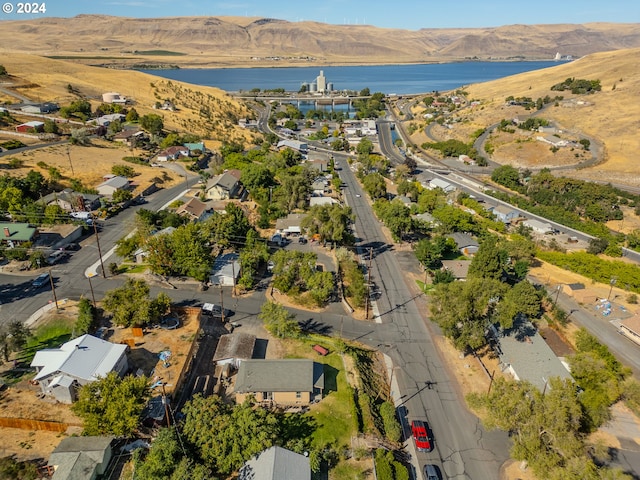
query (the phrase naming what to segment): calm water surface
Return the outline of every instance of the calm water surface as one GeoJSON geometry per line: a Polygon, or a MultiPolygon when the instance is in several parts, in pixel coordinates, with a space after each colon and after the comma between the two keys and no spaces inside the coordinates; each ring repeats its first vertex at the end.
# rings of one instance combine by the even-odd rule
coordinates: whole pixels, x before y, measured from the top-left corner
{"type": "Polygon", "coordinates": [[[199,85],[217,87],[230,92],[245,91],[257,88],[262,90],[280,88],[290,91],[298,91],[303,83],[313,83],[322,69],[327,81],[332,83],[335,90],[360,90],[367,87],[372,92],[403,94],[452,90],[465,85],[488,81],[524,72],[550,67],[559,64],[553,61],[532,61],[530,62],[472,62],[437,64],[402,65],[306,67],[284,68],[239,68],[215,69],[142,70],[153,75],[199,85]]]}

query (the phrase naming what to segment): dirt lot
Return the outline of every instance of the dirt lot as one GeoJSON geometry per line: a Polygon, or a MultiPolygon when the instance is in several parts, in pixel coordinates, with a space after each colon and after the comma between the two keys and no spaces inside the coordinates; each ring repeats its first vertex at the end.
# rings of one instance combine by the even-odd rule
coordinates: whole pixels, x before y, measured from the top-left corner
{"type": "MultiPolygon", "coordinates": [[[[0,416],[5,417],[52,421],[66,423],[70,426],[65,433],[23,430],[15,428],[0,428],[0,456],[15,455],[20,460],[46,459],[64,436],[81,433],[82,421],[70,411],[69,406],[47,399],[38,399],[37,395],[40,391],[40,387],[29,384],[27,378],[7,389],[0,397],[0,416]]],[[[180,314],[180,327],[174,330],[167,330],[160,328],[150,330],[142,337],[134,337],[130,328],[120,328],[112,329],[108,340],[115,343],[132,339],[136,342],[129,355],[129,365],[134,371],[140,368],[145,374],[166,381],[167,395],[172,393],[198,328],[198,315],[180,314]],[[171,351],[167,366],[157,357],[161,351],[171,351]]],[[[65,305],[62,315],[50,315],[40,320],[34,328],[65,316],[73,320],[76,310],[73,304],[65,305]]],[[[0,370],[0,374],[5,374],[14,366],[10,363],[4,366],[4,370],[0,370]]]]}

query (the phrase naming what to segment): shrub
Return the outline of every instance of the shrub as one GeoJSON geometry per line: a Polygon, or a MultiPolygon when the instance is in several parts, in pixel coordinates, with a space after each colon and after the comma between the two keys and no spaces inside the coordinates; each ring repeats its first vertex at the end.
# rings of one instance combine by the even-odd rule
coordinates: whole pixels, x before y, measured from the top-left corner
{"type": "Polygon", "coordinates": [[[382,418],[386,438],[392,442],[397,442],[400,440],[401,432],[401,427],[396,416],[395,406],[390,401],[386,401],[380,405],[380,414],[382,418]]]}

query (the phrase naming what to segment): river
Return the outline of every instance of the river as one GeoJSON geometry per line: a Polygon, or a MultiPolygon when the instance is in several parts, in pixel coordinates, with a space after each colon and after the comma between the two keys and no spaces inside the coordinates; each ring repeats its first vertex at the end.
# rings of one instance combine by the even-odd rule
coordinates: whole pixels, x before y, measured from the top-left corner
{"type": "Polygon", "coordinates": [[[312,84],[322,69],[327,82],[333,84],[333,91],[351,90],[358,91],[368,87],[371,93],[380,92],[387,94],[404,94],[451,90],[474,83],[480,83],[521,73],[559,65],[554,61],[524,61],[522,62],[468,62],[432,64],[358,66],[297,67],[283,68],[241,68],[207,69],[141,70],[152,75],[199,85],[216,87],[229,92],[249,91],[255,88],[265,90],[281,88],[287,91],[298,91],[304,83],[312,84]]]}

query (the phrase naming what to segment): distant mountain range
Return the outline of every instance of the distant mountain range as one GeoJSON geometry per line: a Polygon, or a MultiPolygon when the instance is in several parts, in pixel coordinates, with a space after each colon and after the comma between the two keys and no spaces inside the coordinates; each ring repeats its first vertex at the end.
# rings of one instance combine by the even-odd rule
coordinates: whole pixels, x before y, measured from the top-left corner
{"type": "Polygon", "coordinates": [[[515,25],[488,28],[424,29],[416,30],[388,29],[364,25],[333,25],[307,21],[297,22],[263,18],[233,17],[173,17],[140,19],[95,15],[80,15],[72,18],[47,18],[0,22],[0,52],[25,52],[44,55],[60,55],[151,58],[155,61],[194,66],[221,63],[235,64],[266,59],[299,62],[348,64],[385,63],[413,63],[470,59],[552,59],[557,55],[578,57],[595,52],[640,47],[640,24],[617,24],[605,23],[538,25],[515,25]]]}

